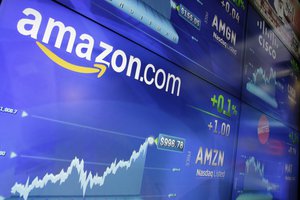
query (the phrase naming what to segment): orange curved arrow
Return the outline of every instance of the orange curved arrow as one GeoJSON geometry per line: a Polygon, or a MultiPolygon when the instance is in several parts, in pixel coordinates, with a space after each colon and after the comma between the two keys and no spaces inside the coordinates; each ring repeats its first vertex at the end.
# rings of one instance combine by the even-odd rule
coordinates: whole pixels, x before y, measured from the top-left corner
{"type": "Polygon", "coordinates": [[[98,73],[98,75],[97,77],[99,78],[104,74],[106,70],[106,66],[102,64],[94,64],[94,68],[76,65],[73,64],[66,61],[58,56],[41,43],[37,41],[36,42],[36,43],[40,49],[44,52],[46,56],[50,58],[51,60],[60,66],[71,71],[73,71],[79,73],[83,73],[87,74],[92,73],[98,73]]]}

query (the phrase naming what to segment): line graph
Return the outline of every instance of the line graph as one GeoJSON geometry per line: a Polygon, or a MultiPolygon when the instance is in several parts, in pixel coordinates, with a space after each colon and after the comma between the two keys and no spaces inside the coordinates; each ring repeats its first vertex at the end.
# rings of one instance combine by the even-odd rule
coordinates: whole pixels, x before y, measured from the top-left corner
{"type": "Polygon", "coordinates": [[[279,186],[271,182],[266,178],[265,177],[265,169],[264,165],[253,157],[251,157],[246,160],[244,184],[244,190],[249,191],[273,191],[277,190],[279,186]]]}
{"type": "Polygon", "coordinates": [[[277,75],[276,71],[274,71],[272,67],[270,70],[270,72],[268,76],[265,71],[261,67],[259,68],[254,72],[256,73],[253,73],[253,82],[256,84],[264,83],[267,84],[272,84],[272,80],[276,86],[277,83],[276,80],[277,75]]]}
{"type": "Polygon", "coordinates": [[[283,91],[283,85],[276,81],[277,74],[276,71],[271,68],[269,73],[268,75],[262,67],[258,67],[260,68],[256,69],[252,76],[249,80],[246,85],[246,89],[251,93],[258,97],[273,107],[276,108],[278,107],[278,104],[275,98],[276,98],[276,88],[278,88],[283,91]]]}
{"type": "Polygon", "coordinates": [[[246,159],[246,173],[248,173],[253,169],[255,173],[259,175],[261,177],[265,176],[264,175],[264,165],[259,162],[260,161],[255,161],[255,158],[254,157],[250,157],[247,161],[246,159]]]}
{"type": "Polygon", "coordinates": [[[17,195],[25,200],[27,200],[30,195],[37,196],[55,196],[75,195],[82,196],[91,195],[95,196],[114,195],[138,195],[140,191],[146,155],[147,149],[149,143],[147,139],[140,147],[137,152],[134,150],[129,160],[116,160],[108,167],[106,169],[101,176],[85,170],[85,165],[84,160],[81,160],[75,157],[68,167],[66,171],[62,170],[57,174],[47,173],[40,179],[36,176],[32,181],[28,178],[25,184],[19,183],[15,183],[11,190],[11,194],[17,195]],[[127,184],[129,179],[132,184],[127,184]]]}
{"type": "MultiPolygon", "coordinates": [[[[19,155],[19,157],[22,158],[30,159],[41,160],[51,161],[60,162],[70,163],[73,161],[69,159],[56,158],[50,157],[26,155],[22,154],[23,155],[19,155]]],[[[182,170],[179,168],[167,168],[157,167],[145,166],[144,169],[147,170],[167,171],[174,172],[179,172],[182,170]]],[[[112,163],[107,163],[91,161],[86,161],[85,159],[84,164],[87,165],[110,166],[111,164],[112,163]]],[[[149,144],[150,145],[151,145],[150,141],[149,144]]],[[[16,152],[11,152],[14,153],[16,152]]],[[[13,158],[15,157],[10,157],[13,158]]]]}

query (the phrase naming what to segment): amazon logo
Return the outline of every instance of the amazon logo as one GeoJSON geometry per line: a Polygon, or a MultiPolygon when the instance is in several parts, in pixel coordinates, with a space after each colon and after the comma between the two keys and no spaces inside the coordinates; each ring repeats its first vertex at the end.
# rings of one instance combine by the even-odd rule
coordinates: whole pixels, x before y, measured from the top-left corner
{"type": "MultiPolygon", "coordinates": [[[[108,52],[105,51],[95,59],[95,63],[93,67],[81,66],[71,63],[58,56],[43,44],[48,44],[50,39],[51,35],[53,35],[54,29],[58,30],[55,42],[55,47],[59,49],[61,48],[63,41],[67,38],[68,39],[67,43],[66,52],[71,53],[74,51],[75,41],[77,34],[75,28],[70,26],[65,26],[63,22],[57,21],[53,18],[49,18],[44,35],[43,34],[42,42],[36,41],[36,44],[46,56],[58,65],[64,68],[74,72],[90,74],[88,73],[97,73],[99,78],[104,74],[106,70],[109,65],[109,62],[102,60],[108,52]]],[[[38,35],[42,21],[42,17],[41,13],[34,9],[30,8],[27,8],[22,11],[29,18],[23,18],[18,21],[17,28],[18,32],[23,35],[28,36],[32,38],[37,40],[38,35]]],[[[95,41],[93,37],[87,34],[83,34],[78,38],[82,41],[76,45],[75,50],[75,54],[79,57],[91,61],[95,41]]],[[[104,47],[110,46],[106,44],[100,44],[104,47]]]]}
{"type": "Polygon", "coordinates": [[[117,49],[113,46],[103,41],[97,42],[91,34],[84,33],[78,36],[75,28],[71,26],[67,26],[63,22],[50,17],[47,22],[42,38],[38,38],[38,36],[43,18],[41,13],[37,10],[32,8],[25,8],[23,11],[24,17],[19,20],[17,24],[17,30],[21,35],[28,36],[35,40],[37,47],[51,60],[59,66],[67,70],[78,73],[89,74],[97,74],[98,78],[102,77],[109,68],[118,73],[126,73],[126,77],[132,77],[136,80],[150,86],[153,86],[160,90],[163,90],[172,94],[180,95],[181,85],[181,78],[167,72],[163,69],[157,67],[150,63],[144,64],[140,58],[133,55],[129,55],[121,49],[117,49]],[[59,56],[48,48],[50,39],[50,38],[55,38],[54,47],[61,49],[64,42],[65,51],[69,53],[75,53],[77,57],[89,61],[89,63],[94,62],[93,66],[81,66],[70,62],[59,56]],[[96,46],[103,50],[97,55],[92,57],[93,51],[96,46]],[[75,44],[75,40],[80,42],[75,44]]]}

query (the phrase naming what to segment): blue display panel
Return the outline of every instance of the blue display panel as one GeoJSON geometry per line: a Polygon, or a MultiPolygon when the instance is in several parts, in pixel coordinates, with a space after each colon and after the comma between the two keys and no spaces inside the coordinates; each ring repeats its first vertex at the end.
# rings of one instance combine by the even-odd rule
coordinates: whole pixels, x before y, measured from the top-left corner
{"type": "Polygon", "coordinates": [[[115,0],[109,0],[105,1],[97,0],[57,0],[59,2],[128,38],[164,57],[172,62],[193,72],[205,79],[213,83],[238,96],[240,95],[242,68],[242,58],[244,43],[244,29],[247,1],[243,0],[236,1],[228,0],[164,0],[133,0],[129,1],[115,0]]]}
{"type": "Polygon", "coordinates": [[[264,1],[258,0],[253,0],[251,2],[272,28],[280,39],[287,47],[292,54],[299,60],[300,58],[300,6],[299,1],[295,0],[268,0],[264,1]]]}
{"type": "Polygon", "coordinates": [[[299,152],[299,132],[287,127],[282,123],[256,110],[245,104],[242,104],[241,110],[236,161],[233,195],[233,199],[242,200],[251,200],[255,199],[264,200],[272,199],[289,200],[298,199],[297,195],[298,187],[299,152]]]}
{"type": "Polygon", "coordinates": [[[299,116],[299,101],[300,88],[299,71],[299,63],[291,55],[264,20],[255,12],[253,8],[249,6],[248,15],[249,19],[247,23],[247,36],[245,53],[243,87],[243,100],[253,105],[262,111],[267,113],[289,125],[297,128],[299,116]]]}
{"type": "Polygon", "coordinates": [[[0,172],[0,199],[46,199],[50,198],[97,199],[230,199],[231,195],[237,127],[239,111],[239,101],[226,93],[154,54],[54,2],[34,0],[27,1],[7,0],[2,2],[0,13],[0,30],[1,34],[0,53],[1,64],[0,83],[0,172]]]}

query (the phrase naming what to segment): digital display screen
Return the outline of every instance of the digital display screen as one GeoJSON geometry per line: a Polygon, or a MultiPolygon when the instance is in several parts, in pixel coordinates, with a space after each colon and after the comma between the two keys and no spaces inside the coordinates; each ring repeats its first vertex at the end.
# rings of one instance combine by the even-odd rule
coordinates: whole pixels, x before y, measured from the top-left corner
{"type": "Polygon", "coordinates": [[[201,77],[238,96],[240,94],[242,67],[242,59],[244,43],[244,28],[247,4],[247,1],[217,0],[212,1],[204,0],[133,0],[129,1],[117,0],[109,0],[105,1],[97,0],[59,0],[57,1],[80,13],[113,30],[135,42],[166,58],[172,62],[191,71],[201,77]]]}
{"type": "Polygon", "coordinates": [[[34,0],[27,1],[7,0],[2,2],[0,9],[0,30],[1,34],[0,53],[1,66],[0,81],[0,169],[0,199],[163,199],[231,199],[231,193],[240,104],[238,100],[232,96],[160,57],[101,26],[54,2],[34,0]]]}
{"type": "Polygon", "coordinates": [[[299,154],[299,133],[280,122],[242,103],[239,130],[239,136],[237,149],[235,173],[233,195],[233,199],[242,200],[251,200],[255,199],[264,200],[272,199],[289,200],[297,199],[298,184],[299,154]]]}
{"type": "Polygon", "coordinates": [[[298,0],[267,0],[265,1],[257,0],[250,1],[253,5],[264,18],[272,28],[294,56],[298,59],[300,59],[300,4],[298,0]]]}
{"type": "Polygon", "coordinates": [[[289,125],[295,128],[298,128],[299,118],[299,91],[300,87],[299,72],[299,62],[294,58],[292,56],[268,25],[250,5],[248,11],[248,17],[252,20],[248,20],[246,30],[247,36],[246,43],[244,67],[243,94],[242,92],[243,100],[258,108],[262,111],[267,113],[289,125]]]}

